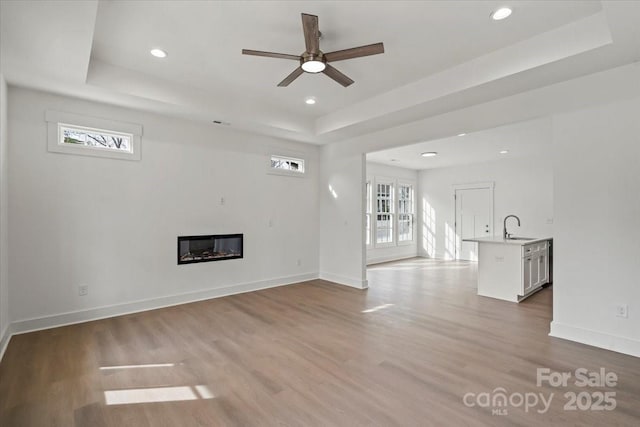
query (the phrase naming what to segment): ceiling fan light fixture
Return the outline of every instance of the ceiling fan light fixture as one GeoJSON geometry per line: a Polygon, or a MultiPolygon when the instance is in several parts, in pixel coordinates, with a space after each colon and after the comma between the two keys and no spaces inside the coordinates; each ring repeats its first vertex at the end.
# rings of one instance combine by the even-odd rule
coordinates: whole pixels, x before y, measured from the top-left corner
{"type": "Polygon", "coordinates": [[[314,59],[311,59],[306,61],[301,64],[301,67],[305,72],[310,73],[318,73],[322,72],[326,68],[326,64],[322,61],[314,59]]]}

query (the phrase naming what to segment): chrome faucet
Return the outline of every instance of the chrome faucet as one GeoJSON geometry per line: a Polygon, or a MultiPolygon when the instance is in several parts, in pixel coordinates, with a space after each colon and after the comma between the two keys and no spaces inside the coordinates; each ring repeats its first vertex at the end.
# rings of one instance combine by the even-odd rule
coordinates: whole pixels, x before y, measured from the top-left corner
{"type": "Polygon", "coordinates": [[[520,219],[515,215],[509,215],[504,218],[503,233],[503,237],[504,239],[508,239],[512,236],[507,231],[506,223],[508,218],[512,217],[516,219],[518,223],[518,226],[520,226],[520,219]]]}

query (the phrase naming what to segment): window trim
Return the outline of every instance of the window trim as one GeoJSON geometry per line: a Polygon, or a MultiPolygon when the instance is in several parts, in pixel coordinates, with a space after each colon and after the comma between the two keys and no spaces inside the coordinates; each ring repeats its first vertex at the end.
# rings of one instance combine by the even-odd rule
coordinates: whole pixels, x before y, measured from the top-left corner
{"type": "MultiPolygon", "coordinates": [[[[418,207],[416,203],[417,191],[417,181],[407,178],[372,175],[367,174],[365,184],[370,181],[372,194],[371,199],[371,213],[372,217],[371,232],[371,244],[367,246],[365,241],[365,247],[367,251],[377,249],[415,245],[418,243],[418,239],[417,232],[418,228],[417,219],[417,211],[418,207]],[[393,195],[394,201],[392,205],[394,210],[392,214],[393,226],[393,242],[380,243],[376,243],[377,235],[377,183],[390,184],[393,186],[393,195]],[[399,234],[398,193],[400,185],[406,185],[411,186],[413,191],[412,198],[413,198],[412,211],[413,220],[412,227],[412,240],[398,241],[399,234]]],[[[362,225],[366,236],[366,222],[362,225]]],[[[363,221],[366,221],[366,207],[365,209],[363,221]]],[[[366,205],[366,194],[364,194],[364,202],[366,205]]]]}
{"type": "Polygon", "coordinates": [[[64,123],[58,123],[58,144],[66,147],[68,143],[63,142],[63,133],[65,129],[74,130],[85,131],[88,133],[102,134],[127,137],[129,140],[129,149],[127,150],[114,149],[106,147],[81,145],[74,145],[71,147],[81,147],[86,149],[102,150],[112,152],[133,154],[133,134],[120,132],[104,129],[100,129],[64,123]]]}
{"type": "MultiPolygon", "coordinates": [[[[412,202],[410,215],[412,216],[412,221],[411,225],[412,231],[412,239],[400,241],[399,236],[399,224],[400,222],[399,217],[400,213],[398,204],[398,211],[396,217],[396,231],[397,229],[396,241],[398,246],[413,245],[416,241],[416,232],[415,193],[415,189],[416,185],[414,182],[406,180],[398,179],[396,183],[399,191],[399,186],[407,186],[411,187],[411,202],[412,202]]],[[[399,197],[397,197],[396,203],[399,203],[399,197]]]]}
{"type": "Polygon", "coordinates": [[[366,249],[370,249],[374,247],[374,242],[373,240],[374,234],[373,232],[374,228],[373,197],[373,180],[368,178],[365,182],[365,223],[365,243],[366,249]],[[367,215],[369,218],[369,225],[368,236],[367,235],[367,229],[366,225],[367,215]],[[369,241],[368,245],[366,238],[369,237],[369,241]]]}
{"type": "Polygon", "coordinates": [[[142,126],[137,124],[129,123],[70,113],[48,110],[45,114],[45,120],[47,124],[47,144],[48,152],[125,160],[132,160],[139,161],[141,157],[141,146],[142,126]],[[60,133],[62,127],[116,134],[121,134],[130,137],[131,151],[115,150],[89,146],[60,143],[60,133]]]}
{"type": "Polygon", "coordinates": [[[396,234],[397,232],[396,201],[396,179],[383,177],[375,177],[373,181],[374,183],[375,195],[372,195],[372,215],[374,215],[374,226],[372,227],[373,231],[372,242],[374,248],[385,248],[397,246],[397,238],[396,234]],[[390,202],[391,209],[390,213],[392,226],[391,241],[378,243],[377,239],[378,227],[378,211],[377,206],[378,196],[377,196],[379,184],[391,186],[391,204],[390,202]]]}
{"type": "Polygon", "coordinates": [[[306,176],[308,171],[308,163],[306,159],[300,154],[276,154],[273,151],[268,157],[267,162],[267,172],[268,174],[284,176],[293,177],[297,177],[302,178],[306,176]],[[273,157],[285,160],[292,160],[296,161],[301,162],[302,166],[302,171],[296,171],[284,169],[274,168],[272,164],[273,157]]]}

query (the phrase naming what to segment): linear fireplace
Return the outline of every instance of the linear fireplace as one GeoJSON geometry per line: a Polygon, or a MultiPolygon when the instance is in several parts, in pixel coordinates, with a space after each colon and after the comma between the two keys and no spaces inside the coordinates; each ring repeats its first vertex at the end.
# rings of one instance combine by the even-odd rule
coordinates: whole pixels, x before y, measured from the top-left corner
{"type": "Polygon", "coordinates": [[[177,258],[177,264],[184,264],[223,260],[243,258],[243,234],[227,234],[225,235],[180,236],[178,237],[177,258]]]}

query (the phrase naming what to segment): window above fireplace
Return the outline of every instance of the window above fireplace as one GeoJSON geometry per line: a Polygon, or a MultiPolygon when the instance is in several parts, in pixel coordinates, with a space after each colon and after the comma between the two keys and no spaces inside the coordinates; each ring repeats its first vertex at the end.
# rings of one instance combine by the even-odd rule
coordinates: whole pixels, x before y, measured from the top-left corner
{"type": "Polygon", "coordinates": [[[47,122],[48,132],[48,152],[129,160],[140,160],[142,126],[135,124],[51,110],[46,112],[45,118],[47,122]]]}
{"type": "Polygon", "coordinates": [[[303,159],[278,155],[271,155],[270,161],[270,165],[271,173],[293,176],[303,176],[305,172],[305,160],[303,159]]]}

